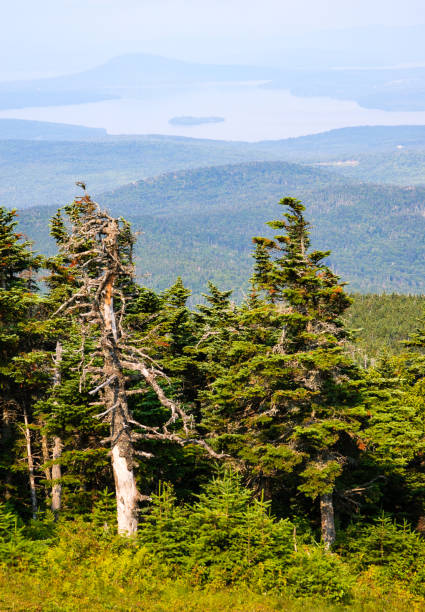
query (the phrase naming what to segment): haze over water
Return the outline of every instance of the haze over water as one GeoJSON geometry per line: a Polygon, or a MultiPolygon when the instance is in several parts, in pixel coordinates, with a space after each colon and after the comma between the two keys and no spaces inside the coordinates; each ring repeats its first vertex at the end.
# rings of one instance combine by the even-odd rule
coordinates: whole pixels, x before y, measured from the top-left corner
{"type": "Polygon", "coordinates": [[[257,83],[219,84],[210,83],[192,88],[172,89],[152,89],[140,99],[119,99],[95,103],[64,106],[30,108],[0,111],[0,118],[15,118],[57,122],[105,128],[111,134],[164,134],[215,139],[255,141],[299,136],[347,126],[372,125],[425,124],[425,112],[392,112],[362,108],[354,101],[343,101],[322,97],[303,98],[294,96],[287,91],[263,89],[257,83]],[[225,122],[193,126],[177,126],[168,124],[170,117],[183,116],[220,116],[225,118],[225,122]]]}

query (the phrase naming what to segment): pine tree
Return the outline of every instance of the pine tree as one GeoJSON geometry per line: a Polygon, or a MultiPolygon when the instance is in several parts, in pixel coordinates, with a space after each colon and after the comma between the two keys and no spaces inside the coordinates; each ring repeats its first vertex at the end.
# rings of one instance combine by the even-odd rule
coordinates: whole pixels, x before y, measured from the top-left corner
{"type": "Polygon", "coordinates": [[[403,343],[408,350],[397,356],[383,356],[374,367],[369,368],[367,375],[367,404],[370,415],[364,437],[369,449],[366,455],[369,470],[373,467],[379,480],[379,491],[383,506],[391,513],[399,512],[401,498],[405,503],[403,515],[423,526],[425,514],[425,506],[423,493],[425,486],[425,474],[423,458],[425,451],[425,362],[423,350],[425,346],[425,319],[421,319],[415,332],[403,343]]]}
{"type": "Polygon", "coordinates": [[[323,541],[329,548],[335,539],[333,496],[336,481],[342,473],[350,447],[355,448],[354,440],[360,425],[359,419],[364,413],[357,388],[360,384],[357,369],[343,351],[346,335],[340,317],[351,302],[338,278],[322,261],[329,252],[309,251],[309,226],[303,215],[304,208],[298,200],[286,198],[279,203],[288,209],[283,219],[268,223],[272,228],[285,231],[273,239],[254,237],[256,246],[252,294],[240,310],[238,318],[238,330],[227,352],[233,363],[212,384],[205,398],[204,414],[207,421],[221,432],[219,442],[226,451],[237,449],[238,455],[260,476],[298,475],[298,490],[313,499],[320,498],[323,541]]]}
{"type": "Polygon", "coordinates": [[[16,475],[12,478],[12,472],[17,470],[17,462],[24,446],[27,462],[30,486],[32,513],[36,515],[38,506],[33,452],[32,417],[32,406],[34,399],[45,381],[44,355],[40,348],[42,336],[41,325],[36,325],[36,318],[42,307],[43,300],[36,294],[37,286],[34,277],[42,262],[42,258],[34,254],[28,241],[22,240],[23,236],[15,231],[17,223],[16,212],[0,208],[0,377],[2,418],[1,453],[1,466],[4,498],[8,499],[18,479],[16,475]],[[23,423],[24,441],[19,434],[19,422],[23,423]]]}

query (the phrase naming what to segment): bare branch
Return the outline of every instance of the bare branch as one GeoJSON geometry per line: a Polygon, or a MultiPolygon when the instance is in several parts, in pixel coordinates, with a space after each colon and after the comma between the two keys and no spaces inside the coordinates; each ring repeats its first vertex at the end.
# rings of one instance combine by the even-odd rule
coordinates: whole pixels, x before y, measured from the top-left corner
{"type": "Polygon", "coordinates": [[[99,419],[105,416],[114,410],[119,406],[120,402],[121,401],[118,401],[112,406],[103,412],[96,415],[93,415],[93,418],[99,419]]]}
{"type": "Polygon", "coordinates": [[[93,395],[99,391],[99,390],[112,383],[116,378],[116,373],[109,378],[93,390],[89,391],[89,395],[93,395]]]}

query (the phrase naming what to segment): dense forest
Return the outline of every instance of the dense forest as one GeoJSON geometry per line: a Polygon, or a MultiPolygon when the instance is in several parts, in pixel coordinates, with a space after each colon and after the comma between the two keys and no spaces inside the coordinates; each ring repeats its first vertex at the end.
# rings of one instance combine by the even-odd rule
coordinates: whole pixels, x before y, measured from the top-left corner
{"type": "Polygon", "coordinates": [[[103,192],[115,189],[133,181],[179,170],[255,161],[287,161],[304,164],[329,163],[325,168],[332,171],[334,181],[340,182],[339,173],[352,180],[403,185],[424,184],[423,163],[425,147],[425,131],[423,126],[371,126],[344,128],[302,137],[256,142],[225,141],[162,135],[128,135],[112,136],[104,130],[64,124],[0,118],[0,160],[2,171],[0,178],[0,198],[12,207],[25,208],[49,204],[57,207],[75,196],[74,182],[83,177],[98,200],[103,192]],[[342,161],[356,161],[355,165],[347,166],[335,164],[342,161]]]}
{"type": "Polygon", "coordinates": [[[329,251],[313,250],[303,204],[295,198],[283,198],[265,237],[253,237],[253,268],[244,298],[234,302],[232,292],[210,282],[199,306],[189,306],[190,291],[178,277],[170,287],[158,292],[137,282],[134,264],[136,238],[127,220],[113,216],[94,201],[84,194],[51,216],[50,231],[57,248],[47,256],[36,254],[19,229],[15,212],[0,208],[0,383],[2,387],[0,445],[0,603],[5,610],[217,610],[336,609],[387,610],[422,609],[425,605],[425,508],[424,419],[425,325],[422,296],[350,296],[344,283],[329,266],[329,251]]]}
{"type": "MultiPolygon", "coordinates": [[[[249,290],[251,236],[264,231],[264,219],[284,191],[307,203],[312,224],[312,243],[315,248],[326,248],[332,251],[328,262],[350,285],[350,291],[370,292],[425,293],[425,258],[423,202],[425,198],[424,186],[406,187],[347,182],[346,178],[316,167],[275,161],[271,162],[252,162],[172,172],[134,182],[104,194],[98,199],[116,216],[123,216],[131,222],[135,230],[143,232],[143,239],[136,243],[134,253],[139,280],[152,288],[166,289],[179,274],[193,292],[190,305],[196,305],[209,279],[223,289],[232,289],[235,300],[240,301],[249,290]],[[338,232],[334,228],[346,228],[338,232]]],[[[48,220],[56,208],[43,206],[19,211],[20,230],[34,241],[37,248],[51,254],[55,253],[55,245],[48,233],[48,220]]]]}

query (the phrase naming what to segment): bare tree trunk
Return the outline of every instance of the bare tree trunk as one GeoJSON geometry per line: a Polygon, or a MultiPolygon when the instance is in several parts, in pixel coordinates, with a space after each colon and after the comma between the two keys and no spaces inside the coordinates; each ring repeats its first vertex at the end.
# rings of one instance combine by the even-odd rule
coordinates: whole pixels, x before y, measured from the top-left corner
{"type": "Polygon", "coordinates": [[[104,357],[104,367],[108,380],[113,379],[103,393],[106,410],[110,412],[110,429],[112,466],[116,492],[118,533],[130,536],[137,532],[137,504],[139,499],[134,472],[134,450],[129,423],[130,418],[125,388],[125,381],[120,362],[119,352],[116,345],[117,335],[115,316],[112,303],[113,284],[116,277],[111,274],[103,294],[103,312],[105,328],[102,340],[102,350],[104,357]]]}
{"type": "MultiPolygon", "coordinates": [[[[42,433],[41,439],[42,443],[42,451],[43,463],[45,464],[50,460],[48,446],[48,439],[46,434],[42,433]]],[[[50,468],[46,467],[44,469],[46,480],[50,481],[51,479],[51,472],[50,468]]],[[[43,423],[41,423],[41,427],[43,427],[43,423]]]]}
{"type": "MultiPolygon", "coordinates": [[[[52,466],[52,495],[51,508],[56,518],[61,508],[61,498],[62,486],[60,480],[62,475],[61,472],[61,466],[59,462],[62,452],[63,445],[60,437],[55,435],[54,440],[52,454],[52,459],[54,462],[52,466]]],[[[61,381],[61,376],[60,367],[62,359],[62,344],[57,340],[56,348],[55,365],[53,379],[53,386],[55,387],[59,385],[61,381]]]]}
{"type": "Polygon", "coordinates": [[[23,410],[25,429],[25,433],[27,452],[27,457],[29,476],[29,482],[30,486],[31,498],[32,510],[33,518],[36,519],[38,510],[37,503],[37,499],[35,482],[34,467],[34,463],[32,453],[30,432],[26,407],[24,406],[23,410]]]}
{"type": "Polygon", "coordinates": [[[130,536],[137,532],[137,504],[142,498],[137,490],[134,472],[136,454],[147,458],[152,457],[151,453],[134,449],[134,440],[155,440],[172,441],[180,445],[198,444],[215,459],[225,457],[217,453],[203,440],[191,436],[194,431],[193,422],[180,405],[167,397],[157,379],[163,375],[153,360],[135,345],[133,334],[123,327],[126,302],[125,286],[134,275],[132,256],[133,237],[127,222],[113,218],[86,195],[75,201],[75,209],[69,216],[72,223],[72,232],[68,233],[60,217],[55,220],[63,233],[60,242],[61,253],[69,260],[74,261],[77,289],[73,295],[60,306],[54,316],[64,312],[78,312],[83,331],[95,341],[95,355],[102,355],[103,366],[93,365],[93,359],[85,362],[84,347],[81,352],[82,380],[88,374],[97,386],[89,392],[90,396],[101,393],[102,412],[93,416],[109,423],[111,435],[102,442],[110,441],[111,447],[111,458],[116,491],[118,532],[130,536]],[[126,394],[145,393],[144,388],[126,391],[123,369],[135,372],[150,386],[165,409],[170,412],[168,420],[161,427],[138,423],[130,413],[126,394]],[[178,420],[182,422],[184,432],[183,436],[167,428],[178,420]],[[115,312],[113,301],[115,297],[120,301],[119,309],[115,312]],[[90,245],[89,250],[81,251],[83,245],[90,245]],[[134,432],[134,425],[141,431],[134,432]]]}
{"type": "MultiPolygon", "coordinates": [[[[49,484],[51,480],[51,469],[48,467],[46,467],[46,463],[50,460],[49,454],[48,443],[48,438],[44,431],[41,435],[41,439],[42,453],[44,468],[43,470],[45,475],[46,480],[45,489],[45,496],[47,501],[49,495],[49,484]]],[[[44,423],[41,420],[40,426],[42,430],[44,426],[44,423]]]]}
{"type": "MultiPolygon", "coordinates": [[[[10,403],[6,401],[3,405],[2,424],[2,446],[6,449],[10,448],[11,441],[12,437],[12,409],[10,403]]],[[[12,478],[10,470],[7,470],[5,477],[4,485],[5,485],[4,497],[6,501],[11,499],[12,478]]]]}
{"type": "Polygon", "coordinates": [[[325,493],[320,496],[321,526],[322,538],[326,549],[329,550],[332,546],[335,540],[336,535],[335,530],[334,513],[332,493],[325,493]]]}
{"type": "MultiPolygon", "coordinates": [[[[127,433],[122,435],[117,443],[112,445],[112,465],[116,491],[118,533],[131,536],[137,533],[137,503],[139,498],[131,458],[133,453],[132,444],[127,433]]],[[[119,417],[115,419],[115,425],[119,427],[118,423],[121,419],[119,417]]]]}
{"type": "MultiPolygon", "coordinates": [[[[52,495],[51,508],[56,517],[59,512],[61,508],[61,500],[62,486],[60,482],[61,476],[61,467],[60,463],[53,463],[52,468],[52,479],[53,483],[52,488],[52,495]]],[[[55,436],[53,445],[52,456],[53,461],[56,461],[60,459],[62,452],[63,446],[61,438],[59,436],[55,436]]]]}

